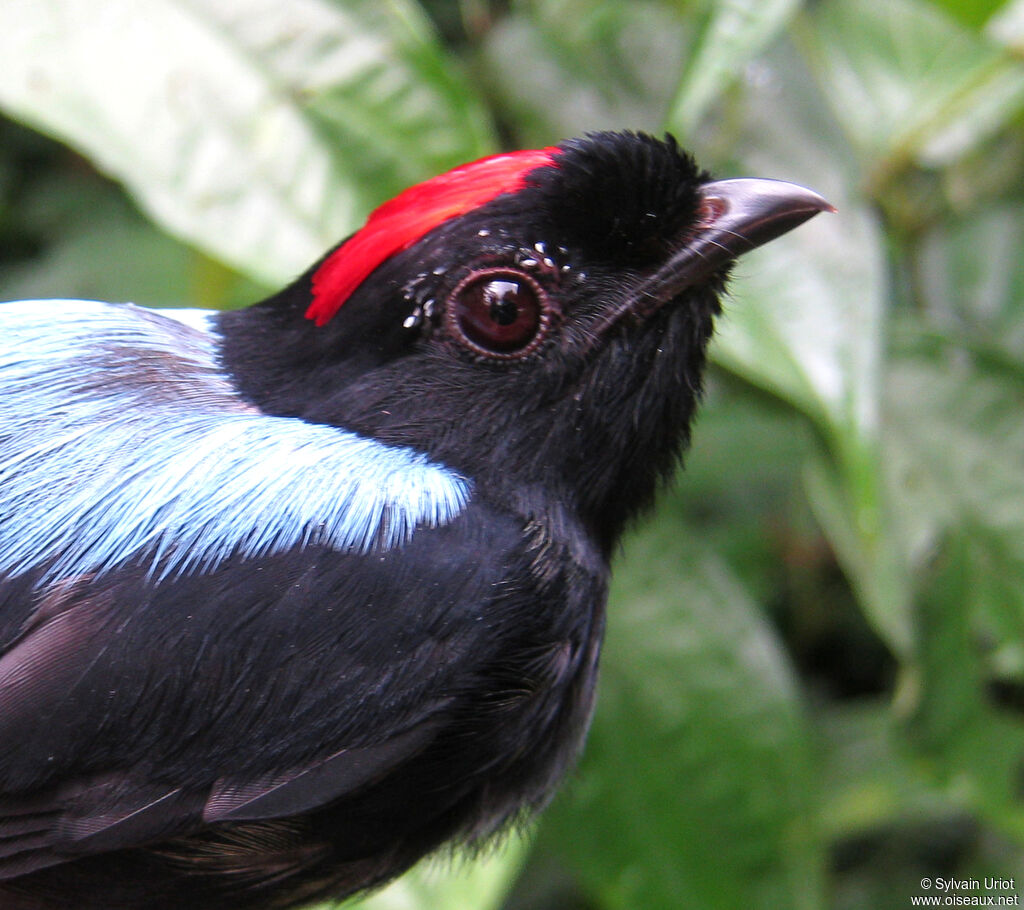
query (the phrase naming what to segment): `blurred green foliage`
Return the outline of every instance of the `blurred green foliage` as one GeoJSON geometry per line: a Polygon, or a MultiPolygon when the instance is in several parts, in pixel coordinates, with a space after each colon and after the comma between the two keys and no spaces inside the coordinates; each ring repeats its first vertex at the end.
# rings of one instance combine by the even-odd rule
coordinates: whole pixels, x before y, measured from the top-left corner
{"type": "Polygon", "coordinates": [[[303,268],[398,187],[503,146],[532,147],[595,128],[671,129],[716,174],[782,177],[812,185],[840,208],[741,260],[715,345],[707,398],[685,474],[627,543],[617,565],[599,707],[582,767],[527,840],[453,875],[446,866],[416,872],[365,902],[368,910],[607,909],[906,908],[924,876],[1024,878],[1024,1],[988,0],[512,0],[388,0],[222,0],[204,5],[184,0],[8,0],[0,12],[0,176],[0,297],[92,296],[158,305],[238,306],[303,268]]]}

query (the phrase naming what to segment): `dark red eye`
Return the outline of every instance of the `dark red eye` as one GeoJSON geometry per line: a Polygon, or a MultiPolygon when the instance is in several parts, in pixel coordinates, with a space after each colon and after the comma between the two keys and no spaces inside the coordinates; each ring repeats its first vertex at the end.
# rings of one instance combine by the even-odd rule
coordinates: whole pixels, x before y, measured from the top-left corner
{"type": "Polygon", "coordinates": [[[540,339],[547,321],[544,292],[533,279],[522,273],[505,270],[490,270],[471,274],[458,285],[449,300],[448,317],[457,333],[472,349],[485,354],[502,357],[521,356],[531,350],[540,339]]]}

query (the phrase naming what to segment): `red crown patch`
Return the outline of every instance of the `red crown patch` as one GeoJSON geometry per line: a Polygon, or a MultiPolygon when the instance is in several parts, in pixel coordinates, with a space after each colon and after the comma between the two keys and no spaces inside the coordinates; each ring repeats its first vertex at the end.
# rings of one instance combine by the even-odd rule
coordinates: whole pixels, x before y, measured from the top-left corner
{"type": "Polygon", "coordinates": [[[312,277],[313,300],[305,314],[319,326],[329,321],[353,292],[375,268],[391,256],[407,248],[444,221],[474,209],[504,193],[518,191],[526,185],[525,176],[535,168],[553,165],[557,146],[543,149],[519,151],[494,155],[466,164],[407,189],[372,212],[363,227],[326,259],[312,277]]]}

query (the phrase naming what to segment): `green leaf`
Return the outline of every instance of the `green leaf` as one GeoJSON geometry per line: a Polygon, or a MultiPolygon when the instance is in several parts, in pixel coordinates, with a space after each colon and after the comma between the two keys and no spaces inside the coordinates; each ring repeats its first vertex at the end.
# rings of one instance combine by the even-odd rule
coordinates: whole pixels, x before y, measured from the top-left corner
{"type": "Polygon", "coordinates": [[[1007,382],[1003,372],[988,372],[954,349],[901,358],[889,372],[885,433],[887,481],[902,526],[900,534],[926,584],[918,605],[914,655],[903,681],[901,704],[913,716],[913,742],[929,760],[932,773],[958,803],[984,814],[1024,843],[1024,813],[1017,797],[1020,764],[1024,756],[1024,731],[1018,719],[995,711],[986,691],[988,681],[1003,678],[1018,686],[1024,681],[1024,424],[1020,419],[1023,397],[1019,381],[1007,382]]]}
{"type": "MultiPolygon", "coordinates": [[[[967,780],[979,766],[965,767],[953,763],[938,774],[933,761],[909,743],[906,725],[895,721],[888,706],[876,701],[834,703],[817,715],[826,760],[822,787],[827,802],[822,814],[833,841],[834,870],[830,887],[834,910],[901,910],[909,905],[909,896],[922,893],[921,879],[937,875],[953,875],[960,880],[990,877],[1004,878],[1020,867],[1020,849],[1002,833],[981,822],[965,797],[972,786],[967,780]]],[[[978,745],[997,754],[997,762],[1014,753],[1008,741],[986,740],[978,745]]],[[[944,673],[949,679],[960,675],[947,665],[944,673]]]]}
{"type": "Polygon", "coordinates": [[[350,910],[495,910],[500,907],[521,865],[528,845],[520,838],[511,838],[499,847],[494,854],[471,859],[450,861],[432,860],[420,865],[380,892],[363,899],[336,905],[326,905],[320,910],[328,910],[328,906],[342,906],[350,910]]]}
{"type": "Polygon", "coordinates": [[[879,453],[874,449],[838,453],[841,461],[831,462],[822,457],[810,460],[805,467],[805,484],[808,500],[841,563],[866,617],[891,650],[902,658],[909,653],[913,645],[912,580],[905,542],[899,535],[901,527],[882,481],[879,453]]]}
{"type": "Polygon", "coordinates": [[[827,434],[872,439],[877,431],[877,393],[884,284],[878,227],[868,212],[850,202],[838,216],[824,214],[771,245],[746,255],[737,268],[726,309],[713,352],[715,361],[791,403],[813,418],[827,434]]]}
{"type": "Polygon", "coordinates": [[[973,566],[987,569],[973,588],[968,605],[977,617],[1001,630],[998,640],[1005,642],[1007,634],[1024,643],[1024,422],[1019,418],[1024,397],[1020,386],[959,359],[953,350],[933,358],[905,358],[893,366],[887,381],[886,454],[889,487],[903,526],[900,537],[907,542],[916,565],[923,566],[938,550],[943,540],[952,535],[967,534],[967,551],[973,566]]]}
{"type": "Polygon", "coordinates": [[[253,302],[268,291],[164,234],[136,211],[118,188],[89,174],[60,174],[33,184],[21,204],[22,218],[35,235],[44,239],[43,253],[29,260],[0,270],[0,299],[77,298],[135,302],[140,305],[159,307],[198,306],[225,308],[253,302]]]}
{"type": "Polygon", "coordinates": [[[760,77],[748,85],[735,144],[741,151],[729,169],[744,176],[781,178],[801,183],[821,192],[839,209],[838,214],[822,213],[777,241],[743,256],[734,269],[712,353],[715,361],[788,402],[813,419],[824,435],[872,440],[877,432],[878,387],[886,287],[882,235],[876,218],[850,190],[858,169],[820,96],[810,90],[811,78],[789,46],[781,46],[760,60],[760,77]]]}
{"type": "Polygon", "coordinates": [[[176,234],[261,279],[274,283],[295,274],[355,226],[370,204],[383,198],[397,185],[484,152],[491,146],[479,105],[467,87],[452,75],[419,10],[410,0],[354,0],[343,5],[321,0],[296,0],[285,5],[253,0],[203,4],[182,0],[153,0],[145,5],[119,0],[97,4],[82,0],[11,1],[0,6],[0,102],[11,114],[77,147],[109,174],[124,182],[149,214],[176,234]]]}
{"type": "Polygon", "coordinates": [[[808,745],[805,721],[790,672],[774,637],[730,572],[710,554],[686,542],[689,535],[663,511],[658,522],[631,540],[613,585],[598,711],[578,782],[545,821],[539,846],[564,852],[576,873],[607,908],[809,908],[822,907],[822,858],[811,821],[816,799],[815,770],[808,745]]]}
{"type": "Polygon", "coordinates": [[[1010,0],[1003,7],[990,21],[986,31],[995,39],[1018,53],[1024,50],[1024,0],[1010,0]]]}
{"type": "Polygon", "coordinates": [[[943,550],[939,569],[920,602],[921,635],[916,661],[911,672],[919,677],[915,681],[918,697],[911,705],[910,741],[927,761],[927,769],[951,800],[986,817],[1024,844],[1024,811],[1019,798],[1019,773],[1024,754],[1024,726],[1017,717],[996,712],[987,697],[983,650],[976,625],[979,595],[969,533],[957,533],[943,550]]]}
{"type": "Polygon", "coordinates": [[[1024,379],[1024,258],[1019,254],[1024,247],[1024,215],[1016,205],[995,205],[967,218],[945,222],[927,234],[914,253],[914,279],[925,305],[929,326],[942,333],[953,343],[966,346],[992,361],[997,357],[1000,366],[1024,379]]]}
{"type": "Polygon", "coordinates": [[[1004,0],[930,0],[937,6],[944,10],[963,24],[976,28],[980,26],[994,13],[1004,5],[1004,0]]]}
{"type": "Polygon", "coordinates": [[[893,717],[890,705],[872,701],[836,704],[817,717],[824,752],[822,792],[824,796],[822,811],[823,826],[832,838],[864,836],[877,829],[890,826],[901,817],[935,815],[949,811],[949,804],[914,763],[912,753],[901,734],[905,732],[893,717]]]}
{"type": "Polygon", "coordinates": [[[593,130],[633,128],[655,132],[663,126],[666,111],[675,90],[690,41],[690,23],[662,4],[640,0],[626,5],[614,0],[581,3],[574,0],[533,0],[498,22],[488,35],[482,54],[491,90],[517,128],[517,142],[532,147],[593,130]]]}
{"type": "Polygon", "coordinates": [[[740,77],[745,66],[774,39],[800,5],[800,0],[722,0],[712,4],[710,12],[699,37],[695,53],[691,57],[668,117],[668,127],[684,136],[692,134],[712,103],[740,77]]]}
{"type": "Polygon", "coordinates": [[[897,650],[908,648],[910,631],[910,589],[901,549],[896,545],[878,467],[879,399],[886,289],[882,233],[875,215],[849,191],[858,169],[821,98],[809,90],[810,78],[790,48],[783,46],[759,60],[760,78],[748,86],[737,145],[744,151],[732,168],[744,174],[787,178],[822,191],[839,209],[838,215],[823,214],[771,244],[744,256],[737,264],[712,354],[716,362],[794,406],[814,423],[825,455],[808,474],[808,490],[812,505],[876,629],[897,650]]]}
{"type": "Polygon", "coordinates": [[[802,33],[827,97],[847,135],[874,169],[872,185],[876,191],[910,162],[917,161],[933,166],[947,164],[1009,121],[1024,104],[1024,68],[977,35],[960,26],[930,4],[917,0],[891,0],[885,3],[866,0],[819,4],[802,33]]]}

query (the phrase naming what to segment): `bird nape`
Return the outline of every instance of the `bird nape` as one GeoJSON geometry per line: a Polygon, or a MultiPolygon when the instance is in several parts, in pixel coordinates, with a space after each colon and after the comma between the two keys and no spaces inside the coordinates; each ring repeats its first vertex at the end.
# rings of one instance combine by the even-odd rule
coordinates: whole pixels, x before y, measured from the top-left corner
{"type": "Polygon", "coordinates": [[[634,133],[598,133],[545,149],[490,157],[415,186],[373,212],[365,226],[274,297],[236,312],[166,311],[84,301],[21,301],[0,306],[0,906],[5,910],[301,907],[382,884],[445,843],[476,845],[543,806],[579,751],[591,715],[611,554],[627,522],[649,505],[686,445],[719,296],[732,259],[832,207],[808,189],[764,179],[712,181],[674,142],[634,133]]]}

